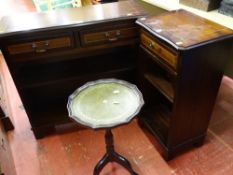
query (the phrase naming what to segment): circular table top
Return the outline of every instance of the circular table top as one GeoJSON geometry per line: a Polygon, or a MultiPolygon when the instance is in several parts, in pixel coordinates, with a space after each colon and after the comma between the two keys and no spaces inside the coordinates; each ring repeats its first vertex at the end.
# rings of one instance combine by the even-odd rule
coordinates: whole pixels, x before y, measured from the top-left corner
{"type": "Polygon", "coordinates": [[[141,93],[136,86],[132,84],[122,80],[112,79],[102,79],[95,81],[89,82],[77,89],[74,93],[69,96],[67,108],[68,108],[69,116],[76,121],[81,124],[93,128],[104,128],[113,127],[125,123],[129,122],[140,110],[144,103],[143,98],[141,93]]]}

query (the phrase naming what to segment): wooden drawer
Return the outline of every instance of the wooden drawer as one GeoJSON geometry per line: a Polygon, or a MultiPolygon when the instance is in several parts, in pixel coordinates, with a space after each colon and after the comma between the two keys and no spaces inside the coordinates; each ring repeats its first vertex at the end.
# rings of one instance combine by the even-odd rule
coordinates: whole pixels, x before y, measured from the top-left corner
{"type": "Polygon", "coordinates": [[[112,30],[110,29],[111,30],[93,31],[82,31],[80,32],[81,36],[81,43],[83,46],[88,45],[94,45],[111,43],[126,39],[138,37],[138,29],[135,27],[130,27],[128,28],[121,28],[112,30]]]}
{"type": "Polygon", "coordinates": [[[160,57],[163,60],[167,63],[173,68],[176,70],[177,68],[178,53],[174,52],[173,52],[170,50],[169,50],[163,46],[154,39],[153,39],[148,35],[146,33],[142,32],[140,35],[141,43],[148,49],[153,53],[160,57]]]}
{"type": "Polygon", "coordinates": [[[43,53],[53,49],[68,48],[72,46],[72,40],[70,36],[63,36],[65,37],[61,37],[50,39],[41,40],[37,41],[27,42],[16,44],[9,45],[7,48],[10,55],[22,54],[27,53],[43,53]]]}

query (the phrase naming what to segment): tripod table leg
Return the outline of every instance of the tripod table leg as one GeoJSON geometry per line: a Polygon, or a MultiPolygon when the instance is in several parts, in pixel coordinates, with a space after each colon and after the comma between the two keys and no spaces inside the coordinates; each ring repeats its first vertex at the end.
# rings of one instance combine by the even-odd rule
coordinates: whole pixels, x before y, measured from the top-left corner
{"type": "Polygon", "coordinates": [[[116,162],[121,165],[130,172],[131,175],[138,175],[132,168],[132,167],[128,160],[114,151],[113,139],[113,135],[112,134],[111,129],[106,129],[105,137],[106,149],[106,153],[103,157],[97,164],[95,167],[94,171],[94,175],[99,175],[99,174],[103,168],[108,164],[106,163],[112,162],[116,162]]]}

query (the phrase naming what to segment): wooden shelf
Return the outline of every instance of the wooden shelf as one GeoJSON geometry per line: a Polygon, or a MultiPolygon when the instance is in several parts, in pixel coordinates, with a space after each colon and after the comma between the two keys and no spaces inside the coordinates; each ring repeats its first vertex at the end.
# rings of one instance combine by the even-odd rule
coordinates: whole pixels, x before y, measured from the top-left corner
{"type": "Polygon", "coordinates": [[[144,76],[147,80],[163,94],[172,104],[174,101],[174,92],[171,82],[168,81],[162,77],[155,75],[156,74],[145,73],[144,76]]]}
{"type": "Polygon", "coordinates": [[[60,78],[56,80],[45,80],[38,82],[35,81],[35,82],[26,83],[26,84],[21,83],[20,87],[23,89],[35,88],[39,87],[44,86],[55,84],[60,84],[69,82],[76,81],[83,79],[87,79],[85,80],[91,79],[91,77],[102,77],[102,78],[106,77],[110,77],[115,75],[116,76],[115,74],[121,74],[125,72],[128,72],[133,71],[137,68],[134,66],[128,66],[124,68],[120,68],[112,70],[108,70],[98,73],[82,74],[81,76],[79,75],[74,75],[67,78],[60,78]]]}
{"type": "Polygon", "coordinates": [[[17,82],[19,83],[21,88],[29,88],[48,85],[49,84],[56,84],[56,83],[69,81],[75,79],[85,78],[95,76],[101,74],[112,74],[116,72],[130,71],[136,68],[136,64],[133,58],[134,58],[134,54],[130,53],[126,54],[127,59],[118,53],[111,53],[111,54],[96,56],[69,61],[63,61],[55,63],[45,64],[24,64],[20,69],[20,74],[18,74],[18,78],[17,82]]]}
{"type": "Polygon", "coordinates": [[[140,118],[143,123],[147,126],[153,135],[159,138],[159,139],[162,143],[166,142],[170,125],[170,117],[171,113],[166,107],[161,105],[160,106],[156,106],[151,107],[150,108],[145,110],[142,118],[140,118]]]}

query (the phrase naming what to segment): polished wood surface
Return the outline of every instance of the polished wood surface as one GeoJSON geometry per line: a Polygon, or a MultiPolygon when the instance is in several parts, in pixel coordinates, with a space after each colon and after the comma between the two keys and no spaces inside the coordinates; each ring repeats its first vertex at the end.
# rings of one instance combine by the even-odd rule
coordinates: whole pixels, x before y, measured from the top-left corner
{"type": "MultiPolygon", "coordinates": [[[[15,82],[32,126],[32,129],[35,134],[36,138],[41,138],[49,131],[55,130],[55,125],[64,122],[68,120],[65,109],[67,96],[79,86],[87,81],[99,78],[112,77],[118,77],[133,81],[138,80],[135,76],[136,60],[136,55],[138,47],[138,37],[135,32],[131,36],[131,29],[136,29],[135,20],[144,13],[135,16],[129,15],[122,18],[120,13],[117,21],[114,15],[110,22],[108,18],[97,23],[94,16],[92,23],[84,23],[76,26],[68,25],[67,28],[40,28],[27,32],[17,32],[7,33],[2,35],[2,50],[15,82]],[[52,54],[44,52],[47,40],[43,40],[42,44],[39,48],[40,52],[21,56],[12,56],[9,52],[9,45],[19,45],[23,43],[30,43],[29,46],[36,42],[41,45],[41,38],[48,37],[52,33],[57,38],[63,33],[70,33],[74,47],[69,50],[59,50],[52,54]],[[11,58],[25,58],[20,62],[11,58]],[[124,38],[120,38],[122,33],[124,38]],[[114,30],[117,25],[118,29],[114,30]]],[[[230,34],[217,40],[211,37],[211,42],[205,42],[205,46],[200,45],[199,50],[191,50],[183,53],[175,46],[167,44],[168,39],[162,38],[155,34],[158,30],[152,32],[146,25],[142,25],[138,22],[142,27],[142,43],[140,52],[147,55],[142,57],[140,66],[147,65],[143,63],[148,58],[159,65],[153,68],[153,63],[148,62],[151,67],[145,68],[140,72],[148,82],[140,84],[146,95],[150,92],[158,95],[149,97],[149,104],[155,101],[156,105],[167,100],[169,101],[168,110],[165,108],[153,108],[151,113],[156,115],[157,110],[161,120],[154,128],[161,128],[162,136],[161,143],[167,151],[168,157],[177,151],[180,145],[188,143],[198,143],[203,141],[211,112],[221,78],[224,59],[222,57],[223,53],[228,49],[230,40],[221,44],[217,42],[230,38],[230,34]],[[166,97],[163,99],[158,92],[147,90],[146,87],[152,85],[166,97]],[[207,108],[197,108],[196,103],[200,103],[207,108]],[[208,73],[204,79],[202,75],[206,70],[208,73]],[[162,121],[164,115],[172,115],[162,121]],[[210,54],[212,50],[216,50],[217,53],[210,54]],[[210,58],[206,54],[210,55],[211,60],[201,61],[210,58]],[[192,116],[204,116],[205,120],[202,118],[192,116]],[[189,82],[190,76],[194,82],[189,82]],[[199,102],[200,96],[202,97],[202,102],[199,102]],[[199,83],[204,86],[197,87],[199,83]],[[186,117],[191,113],[191,118],[186,117]],[[217,44],[210,45],[215,41],[217,44]],[[210,61],[213,67],[209,66],[210,61]],[[163,70],[161,74],[161,66],[163,70]],[[166,79],[162,79],[164,75],[166,79]],[[211,93],[208,89],[212,89],[211,93]]],[[[169,15],[177,18],[173,11],[169,15]]],[[[116,10],[119,7],[114,2],[116,10]]],[[[141,17],[139,21],[144,20],[141,17]]]]}
{"type": "Polygon", "coordinates": [[[16,32],[20,32],[25,31],[29,32],[37,30],[45,30],[57,28],[62,28],[82,26],[89,23],[100,23],[109,20],[113,21],[115,20],[124,19],[135,18],[135,16],[141,16],[145,14],[142,8],[133,1],[121,1],[121,2],[101,4],[99,5],[87,6],[79,8],[65,9],[58,10],[45,13],[38,13],[22,14],[14,16],[2,17],[0,24],[0,37],[4,35],[12,35],[16,32]]]}
{"type": "MultiPolygon", "coordinates": [[[[231,175],[233,168],[233,145],[232,141],[233,129],[233,113],[232,109],[233,89],[233,80],[225,76],[223,79],[211,120],[207,133],[205,144],[201,147],[186,151],[181,154],[171,161],[165,162],[158,153],[159,152],[158,144],[153,137],[146,137],[145,133],[139,128],[135,121],[126,126],[116,129],[113,131],[118,143],[117,148],[121,153],[127,153],[127,156],[136,155],[137,159],[132,158],[134,168],[142,175],[165,175],[169,174],[176,175],[205,175],[209,174],[222,175],[231,175]],[[135,139],[140,141],[135,143],[135,139]]],[[[40,140],[36,140],[31,131],[27,116],[21,105],[22,105],[5,64],[3,57],[0,56],[1,73],[6,81],[8,95],[11,100],[11,112],[13,115],[16,126],[16,129],[8,134],[15,164],[18,175],[65,175],[63,174],[71,175],[76,174],[87,175],[92,173],[92,169],[99,157],[104,152],[103,137],[104,132],[97,132],[89,130],[67,129],[69,127],[63,127],[63,132],[58,132],[50,137],[46,137],[40,140]],[[95,151],[87,151],[92,149],[95,144],[95,151]],[[95,141],[101,139],[101,143],[95,141]]],[[[0,13],[5,12],[7,4],[11,4],[11,8],[14,12],[27,10],[22,4],[28,4],[29,8],[32,1],[24,0],[1,0],[0,13]]],[[[102,174],[124,175],[128,174],[123,168],[114,164],[109,164],[102,174]]]]}
{"type": "Polygon", "coordinates": [[[212,40],[216,40],[229,37],[232,37],[233,31],[230,29],[210,21],[193,14],[184,10],[178,10],[171,13],[164,13],[160,15],[156,16],[149,17],[143,18],[138,20],[137,23],[147,29],[155,35],[160,38],[164,40],[170,44],[174,47],[178,49],[186,49],[196,45],[205,43],[212,40]]]}
{"type": "Polygon", "coordinates": [[[141,30],[140,38],[143,45],[151,51],[160,57],[173,68],[176,70],[177,68],[178,53],[174,50],[172,52],[171,48],[169,51],[169,48],[164,48],[166,47],[162,45],[151,35],[149,35],[149,34],[142,31],[141,30]]]}
{"type": "MultiPolygon", "coordinates": [[[[132,121],[129,125],[122,126],[113,130],[116,142],[115,148],[122,154],[128,157],[134,169],[141,175],[184,175],[188,174],[193,175],[205,175],[210,174],[223,175],[231,175],[233,168],[231,162],[233,162],[233,145],[232,141],[233,127],[233,113],[232,109],[233,87],[233,80],[224,76],[221,86],[211,120],[207,133],[207,137],[203,146],[189,150],[184,151],[171,161],[166,162],[160,155],[159,143],[155,140],[151,134],[139,127],[136,121],[132,121]]],[[[25,112],[20,106],[22,105],[12,80],[2,57],[0,57],[0,65],[4,64],[4,72],[4,76],[7,80],[8,93],[11,99],[11,112],[13,115],[16,126],[16,129],[7,134],[9,139],[15,165],[17,175],[57,175],[92,174],[95,164],[105,151],[104,138],[104,131],[97,132],[92,130],[80,130],[78,126],[70,125],[58,126],[56,134],[44,138],[39,140],[35,139],[30,129],[30,125],[25,112]]],[[[114,175],[129,175],[129,173],[116,164],[108,164],[102,173],[114,175]]]]}
{"type": "Polygon", "coordinates": [[[34,52],[39,53],[45,52],[51,49],[56,49],[70,47],[72,46],[71,39],[70,37],[61,37],[59,38],[53,39],[41,41],[32,42],[28,43],[17,44],[13,45],[9,45],[8,48],[9,54],[13,55],[18,54],[34,52]]]}
{"type": "Polygon", "coordinates": [[[144,75],[147,80],[161,91],[166,97],[170,102],[174,102],[174,90],[172,85],[169,81],[158,75],[150,73],[145,73],[145,75],[144,75]]]}
{"type": "Polygon", "coordinates": [[[99,175],[100,173],[109,162],[115,162],[119,164],[125,168],[131,175],[138,175],[133,169],[130,163],[126,158],[119,154],[115,151],[114,146],[113,135],[111,129],[106,129],[105,138],[106,149],[106,153],[104,155],[95,166],[93,175],[99,175]]]}
{"type": "Polygon", "coordinates": [[[123,1],[121,2],[78,8],[57,10],[46,13],[33,13],[27,14],[23,20],[18,20],[20,16],[7,17],[3,17],[0,23],[1,29],[3,33],[0,33],[0,46],[23,103],[36,137],[40,138],[53,131],[56,124],[60,124],[68,121],[66,106],[68,96],[77,88],[86,82],[102,78],[116,78],[128,80],[134,82],[136,78],[135,74],[136,68],[136,56],[139,39],[139,32],[134,20],[142,16],[146,13],[133,1],[123,1]]]}
{"type": "Polygon", "coordinates": [[[143,113],[140,119],[143,127],[147,127],[159,142],[164,151],[164,155],[166,159],[170,159],[180,150],[193,145],[201,145],[204,141],[213,108],[225,67],[230,56],[233,38],[233,34],[231,30],[222,27],[223,31],[219,32],[219,26],[208,21],[204,20],[209,26],[204,25],[202,30],[196,30],[203,20],[199,17],[193,16],[187,21],[189,13],[184,11],[178,11],[174,12],[168,12],[157,17],[142,18],[136,21],[141,27],[141,40],[139,56],[139,85],[145,97],[146,105],[144,108],[143,113]],[[184,50],[176,44],[171,44],[170,41],[174,42],[175,38],[180,38],[185,45],[184,50]],[[190,27],[190,31],[184,31],[184,26],[190,27]],[[177,20],[181,22],[174,25],[177,20]],[[147,20],[154,20],[149,23],[147,20]],[[152,24],[154,28],[150,28],[152,24]]]}
{"type": "Polygon", "coordinates": [[[139,35],[138,29],[135,25],[135,21],[133,19],[132,21],[128,20],[128,22],[124,22],[124,19],[123,21],[119,21],[116,23],[108,23],[110,24],[105,23],[105,25],[100,24],[95,26],[96,27],[87,27],[87,28],[80,31],[80,38],[81,46],[85,47],[88,46],[97,46],[109,44],[113,44],[117,41],[118,42],[125,42],[125,41],[133,39],[138,38],[138,33],[139,35]]]}
{"type": "Polygon", "coordinates": [[[124,40],[136,37],[138,36],[138,28],[134,27],[128,28],[120,28],[120,26],[116,26],[109,30],[108,28],[103,31],[100,31],[104,29],[102,28],[96,31],[96,29],[91,31],[90,30],[84,31],[82,32],[81,39],[82,45],[93,45],[97,44],[110,43],[119,40],[124,40]],[[117,28],[119,28],[120,29],[115,29],[117,28]],[[113,28],[114,28],[114,30],[112,30],[113,28]]]}

